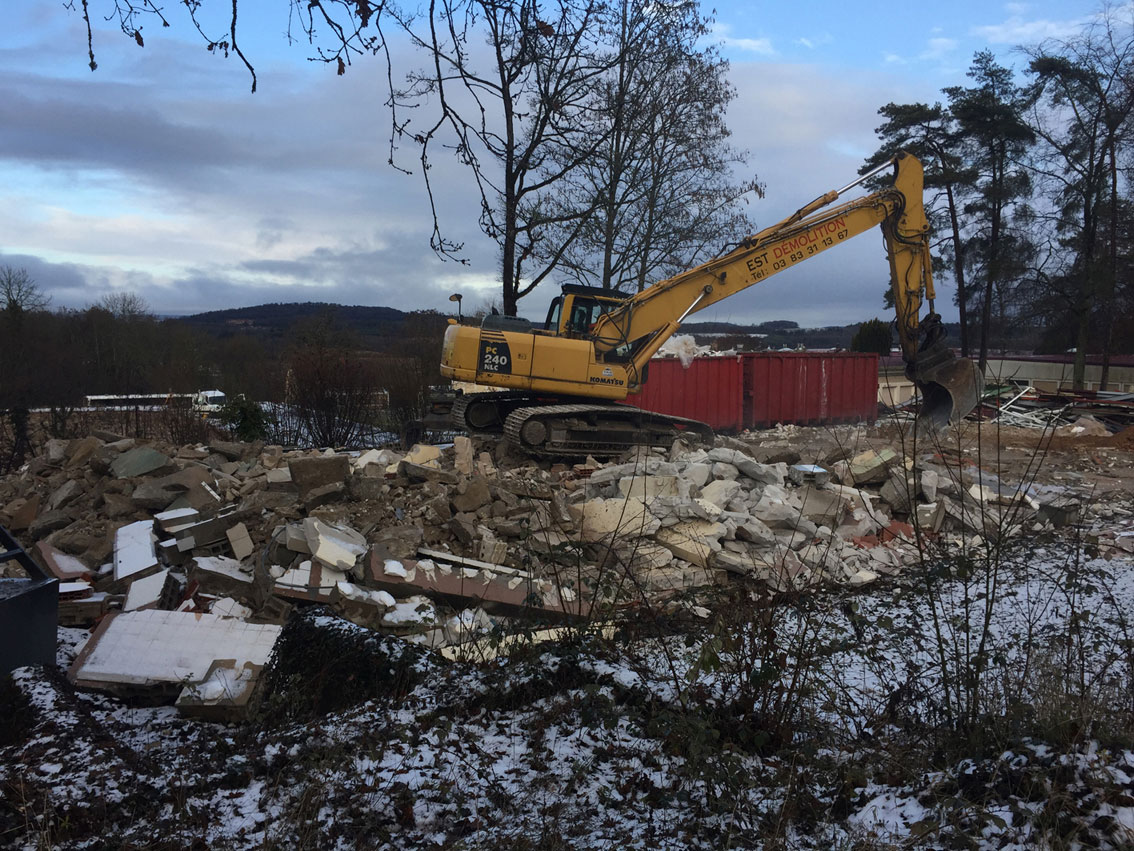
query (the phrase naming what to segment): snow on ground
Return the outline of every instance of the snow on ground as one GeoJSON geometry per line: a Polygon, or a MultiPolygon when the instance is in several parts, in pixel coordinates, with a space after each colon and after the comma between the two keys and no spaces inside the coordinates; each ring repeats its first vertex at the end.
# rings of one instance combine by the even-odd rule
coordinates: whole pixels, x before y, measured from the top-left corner
{"type": "MultiPolygon", "coordinates": [[[[483,665],[444,661],[390,637],[367,633],[327,615],[304,615],[307,628],[363,635],[375,664],[406,674],[362,703],[315,717],[228,726],[183,719],[170,706],[139,707],[105,695],[76,691],[55,671],[20,669],[12,679],[26,706],[16,714],[21,732],[0,748],[0,837],[10,846],[103,847],[108,836],[124,847],[176,837],[178,845],[217,848],[746,848],[917,847],[1030,848],[1046,842],[1119,849],[1134,844],[1134,753],[1128,749],[1132,673],[1129,613],[1134,612],[1134,561],[1082,558],[1066,542],[1035,544],[988,571],[978,560],[933,566],[861,592],[813,593],[749,613],[723,612],[721,629],[680,630],[618,643],[567,644],[483,665]],[[942,725],[975,695],[984,735],[950,748],[942,725]],[[965,680],[966,664],[980,651],[987,668],[977,685],[965,680]],[[1076,699],[1092,708],[1094,726],[1074,730],[1076,699]]],[[[68,666],[87,636],[84,631],[60,629],[59,665],[68,666]]],[[[283,692],[295,713],[304,702],[283,692]]]]}

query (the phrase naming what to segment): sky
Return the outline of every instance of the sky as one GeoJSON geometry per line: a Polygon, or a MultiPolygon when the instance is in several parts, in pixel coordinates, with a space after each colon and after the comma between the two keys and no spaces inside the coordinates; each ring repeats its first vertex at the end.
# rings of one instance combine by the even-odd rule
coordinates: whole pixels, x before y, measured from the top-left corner
{"type": "MultiPolygon", "coordinates": [[[[240,44],[257,71],[257,93],[240,61],[208,52],[177,1],[165,4],[169,29],[147,20],[142,48],[103,18],[112,0],[90,0],[97,71],[90,71],[84,22],[60,0],[6,0],[0,50],[0,265],[26,269],[57,307],[81,309],[116,291],[139,294],[156,314],[173,315],[275,302],[314,301],[450,312],[449,294],[461,291],[468,309],[489,304],[499,294],[497,249],[477,228],[478,201],[468,173],[450,158],[435,157],[433,173],[444,235],[464,244],[464,263],[442,260],[430,250],[431,216],[421,177],[390,168],[383,63],[358,60],[343,76],[315,61],[306,42],[287,43],[288,0],[240,0],[240,44]]],[[[740,178],[756,177],[767,186],[765,199],[752,199],[747,212],[760,228],[773,223],[827,190],[847,184],[877,145],[878,108],[888,102],[940,101],[943,86],[962,85],[974,52],[990,48],[1003,65],[1025,66],[1017,45],[1073,36],[1101,7],[1077,0],[880,4],[745,2],[717,2],[713,39],[721,44],[738,95],[728,111],[733,143],[750,154],[740,178]]],[[[807,327],[852,323],[883,314],[881,294],[888,282],[881,234],[869,233],[695,315],[696,319],[749,323],[787,318],[807,327]]],[[[541,319],[557,287],[547,281],[521,302],[520,314],[541,319]]],[[[955,318],[951,286],[942,280],[937,308],[948,319],[955,318]]],[[[745,235],[722,234],[722,245],[745,235]]]]}

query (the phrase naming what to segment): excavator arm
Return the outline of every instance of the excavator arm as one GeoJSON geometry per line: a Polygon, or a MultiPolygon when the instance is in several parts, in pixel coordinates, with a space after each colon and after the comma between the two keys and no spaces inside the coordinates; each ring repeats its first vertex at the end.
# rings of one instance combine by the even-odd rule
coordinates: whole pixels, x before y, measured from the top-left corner
{"type": "Polygon", "coordinates": [[[644,290],[601,317],[592,331],[597,360],[628,350],[628,384],[638,386],[647,363],[687,317],[877,226],[881,227],[890,265],[898,335],[908,374],[920,387],[924,400],[920,419],[937,428],[962,417],[975,407],[983,381],[969,360],[956,359],[943,343],[944,330],[935,308],[928,235],[929,227],[923,205],[923,174],[921,164],[913,156],[901,152],[897,157],[846,186],[819,197],[780,222],[748,238],[731,252],[644,290]],[[894,184],[874,193],[840,204],[840,196],[890,166],[894,168],[894,184]],[[918,320],[923,297],[930,307],[924,322],[918,320]]]}

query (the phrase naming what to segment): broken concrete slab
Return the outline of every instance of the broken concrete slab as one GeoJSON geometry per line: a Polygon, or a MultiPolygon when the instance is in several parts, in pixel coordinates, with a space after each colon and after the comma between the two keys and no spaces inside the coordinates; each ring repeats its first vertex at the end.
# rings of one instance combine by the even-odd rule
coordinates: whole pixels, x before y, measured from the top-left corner
{"type": "Polygon", "coordinates": [[[721,541],[727,530],[723,524],[702,520],[691,520],[658,530],[655,536],[656,541],[671,551],[675,556],[702,568],[709,567],[712,554],[721,550],[721,541]]]}
{"type": "Polygon", "coordinates": [[[168,456],[149,447],[136,447],[123,452],[111,461],[109,467],[112,474],[119,478],[130,478],[142,476],[156,472],[170,466],[172,462],[168,456]]]}
{"type": "Polygon", "coordinates": [[[252,569],[244,566],[237,560],[224,556],[198,556],[193,558],[193,564],[188,573],[190,581],[197,582],[204,593],[222,596],[233,596],[243,600],[251,596],[254,583],[254,575],[252,569]]]}
{"type": "MultiPolygon", "coordinates": [[[[401,571],[390,571],[385,561],[371,554],[367,572],[372,584],[398,595],[412,589],[434,598],[462,606],[477,605],[491,612],[514,614],[537,612],[553,617],[586,616],[590,611],[590,604],[577,596],[573,590],[548,580],[540,580],[522,572],[468,559],[455,559],[455,565],[429,559],[403,561],[401,571]]],[[[437,559],[453,558],[447,554],[434,553],[437,559]]]]}
{"type": "Polygon", "coordinates": [[[475,463],[473,442],[469,437],[463,435],[459,435],[454,438],[454,469],[459,473],[466,476],[472,475],[475,463]]]}
{"type": "Polygon", "coordinates": [[[332,503],[341,502],[346,499],[348,488],[344,482],[330,482],[330,483],[309,489],[303,499],[304,509],[310,513],[315,509],[332,503]]]}
{"type": "Polygon", "coordinates": [[[735,523],[735,538],[742,541],[751,543],[763,547],[773,546],[776,541],[773,531],[762,521],[748,514],[740,515],[733,513],[726,513],[723,518],[735,523]]]}
{"type": "Polygon", "coordinates": [[[75,518],[71,512],[61,509],[44,511],[31,523],[27,530],[28,536],[33,540],[38,540],[51,533],[69,526],[75,518]]]}
{"type": "Polygon", "coordinates": [[[310,491],[331,483],[344,483],[350,473],[350,459],[345,455],[312,456],[289,459],[287,465],[293,482],[297,488],[301,497],[306,498],[310,491]]]}
{"type": "Polygon", "coordinates": [[[798,530],[809,536],[813,536],[818,527],[815,523],[803,515],[802,510],[781,502],[774,502],[762,499],[751,511],[752,515],[761,521],[769,528],[773,530],[798,530]]]}
{"type": "Polygon", "coordinates": [[[371,548],[375,556],[386,559],[395,559],[412,558],[423,543],[424,531],[420,525],[408,524],[403,524],[380,529],[371,535],[371,548]]]}
{"type": "Polygon", "coordinates": [[[797,494],[802,504],[801,511],[804,517],[819,525],[826,526],[831,529],[836,528],[841,524],[846,510],[846,503],[840,493],[808,484],[798,490],[797,494]]]}
{"type": "Polygon", "coordinates": [[[397,474],[404,477],[412,482],[435,482],[444,484],[455,485],[458,481],[458,475],[451,471],[442,470],[439,466],[422,465],[404,459],[397,466],[397,474]]]}
{"type": "Polygon", "coordinates": [[[160,478],[147,480],[136,487],[131,495],[131,500],[136,506],[156,511],[163,511],[179,499],[183,500],[184,506],[202,513],[213,513],[221,503],[221,499],[216,490],[216,481],[211,471],[203,467],[192,465],[172,474],[160,478]]]}
{"type": "Polygon", "coordinates": [[[153,531],[154,522],[150,519],[125,525],[116,531],[114,549],[113,577],[116,584],[134,580],[158,570],[158,562],[155,550],[156,538],[153,531]]]}
{"type": "Polygon", "coordinates": [[[164,568],[152,574],[134,580],[130,583],[122,610],[129,612],[137,610],[158,608],[163,598],[170,575],[170,568],[164,568]]]}
{"type": "Polygon", "coordinates": [[[849,475],[852,483],[856,486],[860,486],[864,484],[879,484],[886,481],[889,475],[889,471],[892,466],[900,466],[898,454],[894,449],[885,448],[880,451],[867,450],[853,457],[849,463],[849,475]]]}
{"type": "Polygon", "coordinates": [[[274,593],[288,598],[318,602],[330,602],[335,593],[338,583],[348,581],[348,574],[342,571],[327,567],[316,561],[307,560],[292,568],[280,571],[273,586],[274,593]]]}
{"type": "Polygon", "coordinates": [[[740,473],[760,484],[768,484],[783,485],[784,477],[777,466],[761,464],[739,450],[721,447],[717,447],[709,451],[707,456],[710,461],[727,463],[737,468],[740,473]]]}
{"type": "Polygon", "coordinates": [[[716,479],[702,487],[700,498],[716,506],[723,511],[742,489],[740,483],[734,480],[724,479],[716,479]]]}
{"type": "Polygon", "coordinates": [[[364,537],[354,530],[343,526],[333,526],[316,518],[308,517],[303,522],[303,531],[309,548],[314,559],[329,567],[345,572],[350,570],[360,556],[366,553],[368,546],[364,537]]]}
{"type": "Polygon", "coordinates": [[[679,481],[678,476],[646,475],[641,476],[625,477],[619,480],[618,484],[619,492],[623,497],[635,497],[648,502],[658,497],[676,497],[680,495],[679,488],[679,481]]]}
{"type": "Polygon", "coordinates": [[[226,532],[234,556],[237,561],[241,561],[248,557],[253,553],[255,549],[247,528],[243,522],[241,522],[229,528],[226,532]]]}
{"type": "Polygon", "coordinates": [[[91,572],[84,562],[74,556],[69,555],[45,541],[40,541],[35,546],[34,553],[41,565],[62,582],[72,581],[78,579],[88,578],[91,572]]]}
{"type": "Polygon", "coordinates": [[[460,513],[474,512],[485,505],[489,504],[492,500],[491,492],[487,483],[482,477],[461,480],[455,491],[450,496],[450,501],[455,512],[460,513]]]}
{"type": "Polygon", "coordinates": [[[164,511],[154,514],[154,519],[162,530],[170,534],[181,527],[188,526],[200,521],[200,514],[198,510],[191,507],[185,507],[176,509],[164,511]]]}
{"type": "Polygon", "coordinates": [[[252,443],[217,441],[209,441],[208,448],[213,452],[221,455],[231,462],[236,462],[259,454],[259,444],[252,443]]]}
{"type": "Polygon", "coordinates": [[[309,555],[311,551],[305,534],[302,526],[297,524],[288,524],[283,531],[283,542],[286,549],[292,552],[309,555]]]}
{"type": "Polygon", "coordinates": [[[265,665],[281,630],[279,625],[253,624],[208,614],[154,610],[142,610],[134,612],[112,613],[103,619],[68,671],[68,677],[76,686],[107,690],[119,693],[153,689],[179,691],[185,683],[202,682],[215,659],[230,658],[265,665]]]}
{"type": "Polygon", "coordinates": [[[218,659],[213,661],[201,682],[186,686],[178,696],[175,705],[180,712],[188,717],[219,723],[230,723],[242,720],[248,715],[263,666],[255,663],[233,659],[218,659]]]}
{"type": "Polygon", "coordinates": [[[69,479],[54,490],[48,499],[46,508],[50,510],[60,509],[65,507],[83,495],[84,488],[81,482],[77,479],[69,479]]]}
{"type": "Polygon", "coordinates": [[[570,505],[569,509],[581,540],[595,542],[614,537],[628,538],[652,536],[660,527],[660,521],[652,515],[644,501],[635,497],[628,498],[593,499],[578,505],[570,505]]]}
{"type": "Polygon", "coordinates": [[[233,521],[226,516],[218,516],[194,524],[177,527],[173,534],[178,541],[179,549],[185,551],[206,546],[227,540],[227,532],[233,521]]]}
{"type": "Polygon", "coordinates": [[[439,467],[442,455],[441,449],[436,446],[425,444],[415,444],[406,454],[403,460],[412,464],[420,466],[439,467]]]}
{"type": "Polygon", "coordinates": [[[67,458],[66,466],[71,469],[87,464],[95,451],[103,445],[103,441],[93,436],[88,436],[83,438],[74,440],[69,443],[66,454],[67,458]]]}
{"type": "Polygon", "coordinates": [[[39,515],[41,500],[39,493],[33,493],[30,497],[15,499],[5,507],[5,513],[8,519],[5,524],[11,532],[22,532],[30,528],[39,515]]]}

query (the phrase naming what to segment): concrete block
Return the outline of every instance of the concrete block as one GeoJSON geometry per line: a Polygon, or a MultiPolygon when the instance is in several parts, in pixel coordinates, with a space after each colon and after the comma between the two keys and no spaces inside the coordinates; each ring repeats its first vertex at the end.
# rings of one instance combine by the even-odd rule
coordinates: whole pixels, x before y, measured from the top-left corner
{"type": "Polygon", "coordinates": [[[454,468],[458,473],[468,476],[472,474],[475,463],[474,450],[472,441],[468,436],[459,435],[454,438],[454,468]]]}
{"type": "Polygon", "coordinates": [[[292,481],[298,489],[301,497],[305,498],[310,491],[334,482],[345,483],[350,471],[349,458],[345,455],[333,455],[295,458],[288,461],[292,481]]]}
{"type": "Polygon", "coordinates": [[[645,502],[635,497],[628,498],[594,499],[578,505],[569,506],[569,510],[581,540],[595,542],[611,537],[626,538],[652,536],[660,527],[660,521],[651,514],[645,502]]]}
{"type": "Polygon", "coordinates": [[[238,561],[242,561],[254,553],[254,544],[244,523],[241,522],[228,529],[226,534],[233,552],[234,557],[238,561]]]}
{"type": "Polygon", "coordinates": [[[441,449],[435,446],[424,444],[415,444],[407,453],[403,460],[412,464],[439,468],[442,455],[441,449]]]}
{"type": "Polygon", "coordinates": [[[619,491],[623,497],[635,497],[647,502],[661,496],[673,497],[678,496],[678,476],[643,475],[639,476],[624,477],[619,480],[619,491]]]}
{"type": "Polygon", "coordinates": [[[155,472],[171,465],[172,461],[169,457],[158,451],[148,447],[137,447],[124,452],[116,457],[110,464],[110,472],[117,478],[129,478],[146,475],[155,472]]]}
{"type": "Polygon", "coordinates": [[[654,539],[667,548],[677,557],[703,568],[709,568],[711,554],[722,551],[721,540],[727,531],[723,524],[702,520],[692,520],[658,530],[654,539]]]}
{"type": "Polygon", "coordinates": [[[736,480],[722,479],[717,479],[703,486],[700,498],[716,506],[721,510],[725,509],[729,503],[741,490],[741,486],[736,480]]]}
{"type": "Polygon", "coordinates": [[[483,506],[491,503],[492,498],[488,483],[482,478],[478,477],[461,481],[455,491],[450,496],[450,501],[456,513],[463,513],[474,512],[483,506]]]}
{"type": "Polygon", "coordinates": [[[849,476],[854,485],[859,486],[865,484],[885,482],[889,475],[890,466],[901,466],[896,450],[885,448],[879,452],[874,450],[867,450],[851,459],[848,471],[849,476]]]}
{"type": "Polygon", "coordinates": [[[308,517],[303,522],[303,531],[314,559],[330,567],[340,571],[349,571],[360,556],[366,553],[368,547],[365,538],[352,529],[340,526],[332,526],[316,518],[308,517]]]}

